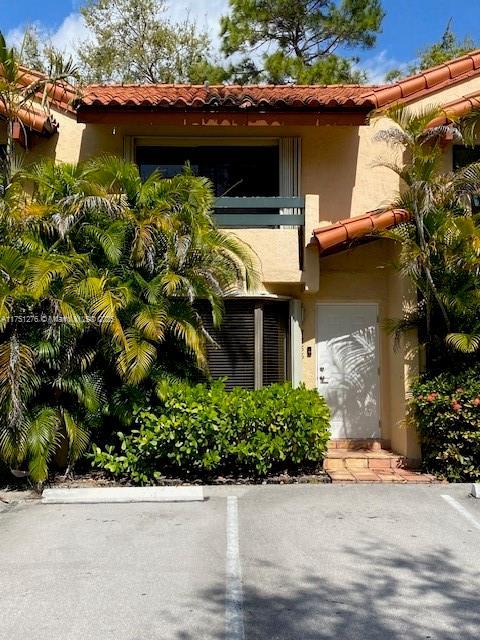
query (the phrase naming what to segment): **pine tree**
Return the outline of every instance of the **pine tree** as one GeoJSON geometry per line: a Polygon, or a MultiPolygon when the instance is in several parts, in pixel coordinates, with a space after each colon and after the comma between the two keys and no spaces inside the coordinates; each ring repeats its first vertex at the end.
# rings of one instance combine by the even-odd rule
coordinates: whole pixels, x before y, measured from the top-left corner
{"type": "Polygon", "coordinates": [[[364,80],[364,74],[355,69],[356,58],[347,58],[334,53],[341,47],[371,48],[374,44],[384,16],[380,0],[230,0],[230,14],[221,19],[224,54],[239,54],[243,56],[241,62],[233,67],[233,72],[237,79],[245,81],[262,80],[278,83],[293,81],[299,83],[322,83],[355,82],[364,80]]]}

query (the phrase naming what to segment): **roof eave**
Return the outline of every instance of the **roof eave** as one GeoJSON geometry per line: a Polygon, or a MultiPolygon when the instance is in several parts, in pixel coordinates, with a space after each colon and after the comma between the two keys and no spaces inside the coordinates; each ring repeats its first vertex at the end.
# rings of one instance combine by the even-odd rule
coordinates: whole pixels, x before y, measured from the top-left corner
{"type": "Polygon", "coordinates": [[[286,110],[278,109],[261,110],[249,109],[190,109],[143,107],[105,107],[80,105],[77,109],[77,119],[79,123],[113,124],[130,123],[137,117],[143,119],[151,124],[208,125],[249,124],[314,126],[329,125],[362,126],[366,125],[371,108],[367,107],[353,109],[349,108],[323,109],[290,109],[286,110]]]}

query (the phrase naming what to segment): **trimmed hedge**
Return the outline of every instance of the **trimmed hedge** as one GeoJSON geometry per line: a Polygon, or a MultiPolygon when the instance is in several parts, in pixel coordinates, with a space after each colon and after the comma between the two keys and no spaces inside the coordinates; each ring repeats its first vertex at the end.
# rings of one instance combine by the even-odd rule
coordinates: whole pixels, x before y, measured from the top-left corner
{"type": "Polygon", "coordinates": [[[143,485],[157,483],[161,477],[206,478],[218,475],[247,475],[261,477],[275,471],[292,470],[316,466],[325,456],[329,432],[329,408],[315,390],[308,390],[302,386],[296,389],[287,384],[278,384],[252,392],[238,387],[228,393],[221,381],[210,385],[200,384],[193,386],[183,383],[173,384],[162,390],[162,407],[142,409],[136,412],[136,429],[127,435],[118,432],[119,448],[111,445],[102,450],[98,445],[93,447],[92,466],[105,470],[115,478],[143,485]]]}
{"type": "Polygon", "coordinates": [[[431,379],[421,379],[412,389],[413,396],[412,407],[419,434],[422,447],[423,463],[426,470],[452,482],[480,481],[480,366],[457,375],[445,373],[431,379]]]}

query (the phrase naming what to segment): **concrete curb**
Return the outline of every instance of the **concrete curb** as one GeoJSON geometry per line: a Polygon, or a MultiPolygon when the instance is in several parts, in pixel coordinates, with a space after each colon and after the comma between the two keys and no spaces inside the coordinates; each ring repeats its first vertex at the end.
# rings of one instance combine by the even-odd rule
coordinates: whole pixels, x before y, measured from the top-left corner
{"type": "Polygon", "coordinates": [[[478,484],[472,484],[471,487],[471,495],[475,498],[480,499],[480,484],[476,483],[478,484]]]}
{"type": "Polygon", "coordinates": [[[204,501],[203,487],[199,486],[185,487],[180,487],[119,487],[97,488],[63,488],[45,489],[42,496],[42,504],[83,504],[106,503],[130,503],[153,502],[181,502],[204,501]]]}

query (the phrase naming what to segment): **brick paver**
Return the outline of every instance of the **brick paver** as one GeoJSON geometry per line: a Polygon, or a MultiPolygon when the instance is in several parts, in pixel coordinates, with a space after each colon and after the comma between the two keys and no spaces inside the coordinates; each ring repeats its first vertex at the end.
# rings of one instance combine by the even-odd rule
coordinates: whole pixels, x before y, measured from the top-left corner
{"type": "Polygon", "coordinates": [[[376,447],[361,448],[357,447],[352,443],[349,448],[342,448],[338,446],[330,448],[324,461],[324,469],[333,482],[348,482],[403,483],[430,483],[437,482],[436,478],[413,469],[404,468],[405,461],[403,457],[388,450],[376,447]]]}
{"type": "Polygon", "coordinates": [[[434,476],[409,469],[373,469],[354,469],[332,470],[327,469],[326,472],[333,482],[381,483],[392,483],[407,484],[416,483],[429,484],[439,482],[434,476]]]}

